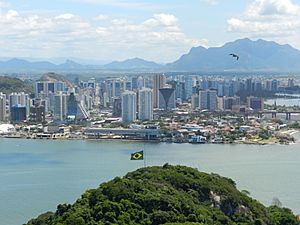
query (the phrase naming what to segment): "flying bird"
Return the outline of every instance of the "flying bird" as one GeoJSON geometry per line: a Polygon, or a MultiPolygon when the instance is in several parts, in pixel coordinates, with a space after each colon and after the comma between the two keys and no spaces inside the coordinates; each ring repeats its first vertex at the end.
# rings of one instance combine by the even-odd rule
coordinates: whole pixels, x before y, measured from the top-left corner
{"type": "Polygon", "coordinates": [[[237,62],[239,60],[239,56],[235,54],[231,53],[232,54],[228,54],[230,55],[235,58],[236,58],[237,62]]]}

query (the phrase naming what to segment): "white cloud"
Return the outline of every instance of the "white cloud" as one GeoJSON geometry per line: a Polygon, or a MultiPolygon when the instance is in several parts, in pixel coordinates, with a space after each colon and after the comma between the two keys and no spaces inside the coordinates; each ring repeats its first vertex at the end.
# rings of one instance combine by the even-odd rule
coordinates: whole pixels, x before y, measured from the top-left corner
{"type": "Polygon", "coordinates": [[[56,15],[34,14],[18,12],[14,10],[7,10],[0,15],[0,52],[8,57],[44,57],[46,58],[59,56],[64,57],[69,57],[73,56],[87,58],[110,59],[114,59],[118,60],[133,57],[141,57],[152,60],[168,62],[176,59],[184,52],[188,51],[192,47],[199,45],[206,45],[208,41],[192,38],[185,34],[180,27],[178,18],[172,14],[158,13],[147,19],[138,22],[128,20],[128,18],[118,18],[110,16],[100,15],[98,17],[89,19],[80,17],[69,13],[60,14],[56,15]]]}
{"type": "Polygon", "coordinates": [[[67,13],[66,14],[62,14],[55,17],[55,19],[59,19],[68,20],[73,19],[75,16],[73,14],[67,13]]]}
{"type": "Polygon", "coordinates": [[[147,3],[139,1],[127,0],[68,0],[70,1],[83,2],[83,3],[99,5],[106,5],[123,8],[138,9],[147,9],[161,8],[161,6],[163,3],[158,4],[160,5],[156,5],[151,3],[147,3]]]}
{"type": "Polygon", "coordinates": [[[255,37],[260,36],[278,36],[293,35],[297,29],[298,31],[300,27],[299,15],[300,17],[300,6],[295,4],[290,0],[255,0],[249,5],[244,13],[238,17],[232,18],[227,21],[228,25],[228,30],[232,32],[236,32],[244,34],[255,37]]]}
{"type": "Polygon", "coordinates": [[[10,4],[9,3],[4,1],[0,1],[0,10],[2,8],[6,8],[10,6],[10,4]]]}
{"type": "Polygon", "coordinates": [[[98,21],[104,21],[109,19],[109,17],[110,16],[101,14],[93,18],[93,20],[98,21]]]}

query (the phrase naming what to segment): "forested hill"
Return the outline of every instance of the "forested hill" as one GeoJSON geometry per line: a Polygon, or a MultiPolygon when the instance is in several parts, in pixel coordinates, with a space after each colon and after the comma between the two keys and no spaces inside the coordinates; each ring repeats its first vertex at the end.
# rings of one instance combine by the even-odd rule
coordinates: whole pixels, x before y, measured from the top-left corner
{"type": "Polygon", "coordinates": [[[13,92],[18,92],[33,93],[33,84],[29,83],[28,83],[17,78],[6,76],[0,76],[0,92],[7,94],[9,94],[13,92]]]}
{"type": "Polygon", "coordinates": [[[237,225],[294,225],[299,224],[290,209],[274,207],[265,207],[262,204],[237,190],[235,184],[232,180],[215,175],[210,175],[191,168],[180,166],[171,166],[166,164],[162,167],[155,167],[143,168],[134,172],[128,173],[124,178],[116,178],[109,182],[101,184],[99,188],[86,191],[73,205],[64,204],[58,206],[55,213],[48,212],[28,222],[28,225],[98,225],[110,224],[131,225],[166,224],[173,225],[177,224],[194,225],[224,225],[228,224],[237,225]]]}

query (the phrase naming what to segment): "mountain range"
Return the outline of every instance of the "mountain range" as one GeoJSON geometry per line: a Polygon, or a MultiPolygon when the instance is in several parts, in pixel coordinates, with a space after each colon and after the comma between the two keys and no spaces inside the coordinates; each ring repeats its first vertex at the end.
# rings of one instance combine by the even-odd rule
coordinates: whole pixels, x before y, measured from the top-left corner
{"type": "Polygon", "coordinates": [[[246,38],[230,42],[220,47],[205,48],[201,46],[192,48],[188,53],[181,56],[178,60],[164,65],[138,58],[129,59],[124,61],[116,61],[102,65],[90,65],[77,63],[73,60],[67,60],[61,64],[55,64],[48,61],[37,61],[31,62],[28,60],[16,58],[4,61],[0,61],[0,72],[19,72],[38,71],[42,72],[53,71],[99,71],[122,71],[145,72],[300,72],[300,51],[287,44],[281,45],[275,42],[260,39],[255,41],[246,38]],[[231,56],[232,53],[239,55],[239,60],[231,56]]]}

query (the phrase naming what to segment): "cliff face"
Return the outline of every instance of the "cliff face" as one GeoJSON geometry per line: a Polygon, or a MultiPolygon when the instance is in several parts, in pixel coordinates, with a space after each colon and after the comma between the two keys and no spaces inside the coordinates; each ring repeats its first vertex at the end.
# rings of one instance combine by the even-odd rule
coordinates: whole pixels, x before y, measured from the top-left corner
{"type": "Polygon", "coordinates": [[[295,217],[289,209],[282,209],[274,206],[268,208],[237,190],[235,184],[232,180],[215,175],[210,175],[188,167],[164,165],[163,167],[155,167],[143,168],[134,172],[128,173],[124,178],[116,178],[109,182],[101,184],[99,188],[86,191],[73,205],[59,205],[55,213],[48,212],[28,222],[28,225],[60,225],[64,224],[68,225],[127,224],[137,225],[138,224],[170,224],[203,224],[212,225],[235,224],[250,224],[257,225],[261,224],[280,225],[293,225],[299,224],[295,217]]]}

